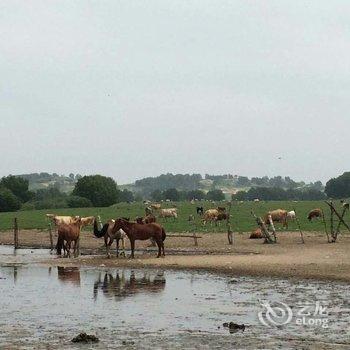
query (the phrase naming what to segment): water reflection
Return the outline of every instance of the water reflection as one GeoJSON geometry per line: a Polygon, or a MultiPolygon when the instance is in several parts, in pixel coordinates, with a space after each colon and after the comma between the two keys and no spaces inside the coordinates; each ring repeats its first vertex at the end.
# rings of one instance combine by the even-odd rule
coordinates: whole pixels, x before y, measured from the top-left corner
{"type": "Polygon", "coordinates": [[[78,267],[64,267],[58,266],[57,268],[58,276],[58,280],[63,283],[70,283],[77,286],[80,286],[80,271],[78,267]]]}
{"type": "Polygon", "coordinates": [[[149,294],[154,293],[158,293],[164,290],[166,281],[163,271],[156,272],[158,273],[145,272],[138,276],[132,270],[129,277],[126,276],[125,271],[120,272],[122,273],[116,272],[115,277],[111,272],[106,272],[102,281],[102,274],[100,273],[98,278],[94,284],[93,293],[95,301],[100,290],[106,298],[114,298],[118,300],[139,293],[144,293],[149,294]]]}

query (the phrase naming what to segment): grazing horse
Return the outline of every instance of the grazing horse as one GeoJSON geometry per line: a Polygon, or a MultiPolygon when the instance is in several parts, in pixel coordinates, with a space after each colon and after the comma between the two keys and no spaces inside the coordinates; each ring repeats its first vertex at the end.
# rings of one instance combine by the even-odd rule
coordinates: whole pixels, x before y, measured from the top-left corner
{"type": "Polygon", "coordinates": [[[171,217],[175,219],[173,220],[177,219],[178,215],[177,212],[177,208],[170,208],[166,209],[160,209],[159,214],[159,218],[164,218],[166,221],[168,217],[171,217]]]}
{"type": "Polygon", "coordinates": [[[117,258],[119,255],[119,241],[121,238],[122,242],[122,247],[124,257],[125,255],[125,241],[124,243],[125,234],[126,233],[121,230],[119,230],[114,233],[113,234],[112,230],[115,224],[115,220],[112,219],[108,220],[106,224],[104,224],[101,230],[98,230],[97,221],[98,220],[95,220],[94,225],[94,235],[98,238],[104,237],[104,241],[106,249],[107,258],[111,258],[110,252],[110,248],[114,241],[115,239],[116,241],[116,250],[117,258]]]}
{"type": "Polygon", "coordinates": [[[198,215],[202,216],[204,214],[204,210],[202,205],[201,207],[196,207],[196,211],[198,215]]]}
{"type": "Polygon", "coordinates": [[[153,237],[158,247],[158,253],[157,258],[159,258],[163,252],[163,256],[165,256],[164,247],[164,241],[166,237],[165,231],[163,227],[156,223],[145,224],[141,224],[129,222],[122,219],[117,219],[111,233],[114,233],[121,229],[125,232],[128,237],[130,241],[131,249],[131,258],[134,258],[135,240],[147,240],[153,237]]]}
{"type": "Polygon", "coordinates": [[[323,217],[323,213],[322,209],[318,208],[311,210],[308,215],[308,217],[307,217],[310,222],[315,218],[321,218],[323,217]]]}
{"type": "Polygon", "coordinates": [[[79,254],[79,238],[81,227],[81,219],[79,218],[74,222],[70,224],[60,224],[58,227],[58,238],[56,247],[58,255],[61,255],[62,247],[64,250],[64,256],[70,257],[71,242],[74,242],[74,252],[73,254],[76,258],[79,254]]]}
{"type": "Polygon", "coordinates": [[[264,222],[266,225],[270,225],[269,216],[271,216],[273,222],[277,222],[282,223],[282,227],[288,229],[288,224],[287,217],[288,213],[286,210],[280,209],[276,209],[278,210],[274,210],[267,213],[264,218],[264,222]]]}

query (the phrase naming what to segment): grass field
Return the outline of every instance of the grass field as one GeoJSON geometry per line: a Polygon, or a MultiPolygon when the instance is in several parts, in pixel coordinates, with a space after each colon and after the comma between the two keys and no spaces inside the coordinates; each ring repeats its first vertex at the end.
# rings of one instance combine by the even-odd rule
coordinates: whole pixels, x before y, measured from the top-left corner
{"type": "MultiPolygon", "coordinates": [[[[144,204],[140,203],[126,204],[128,203],[123,203],[105,208],[87,208],[23,211],[8,213],[0,213],[0,230],[8,230],[13,228],[13,217],[18,217],[19,227],[23,229],[46,229],[48,224],[45,213],[54,213],[60,215],[100,216],[103,222],[110,218],[115,218],[123,216],[133,218],[144,215],[144,204]]],[[[250,213],[252,208],[257,215],[262,215],[269,210],[280,208],[291,210],[295,209],[299,218],[302,229],[306,231],[324,231],[322,220],[316,220],[310,223],[307,219],[307,214],[310,210],[318,207],[323,209],[327,220],[329,216],[329,210],[326,204],[321,201],[285,202],[272,201],[270,202],[255,202],[234,203],[231,210],[231,220],[232,226],[235,232],[246,232],[256,228],[256,224],[250,213]]],[[[160,220],[167,232],[222,232],[227,230],[224,223],[217,227],[209,225],[203,227],[200,217],[196,215],[196,206],[203,206],[205,209],[214,208],[219,204],[221,207],[224,203],[219,203],[215,204],[207,202],[199,202],[192,204],[189,202],[179,202],[174,205],[178,207],[179,218],[175,221],[169,218],[167,222],[160,220]],[[188,218],[190,214],[194,214],[196,219],[194,223],[189,223],[188,218]]],[[[294,222],[290,222],[290,230],[296,230],[298,225],[294,222]]],[[[163,207],[172,207],[174,204],[166,203],[163,207]]],[[[336,203],[340,212],[340,203],[336,203]]],[[[347,213],[345,219],[349,219],[349,214],[347,213]]],[[[280,229],[279,224],[276,229],[280,229]]]]}

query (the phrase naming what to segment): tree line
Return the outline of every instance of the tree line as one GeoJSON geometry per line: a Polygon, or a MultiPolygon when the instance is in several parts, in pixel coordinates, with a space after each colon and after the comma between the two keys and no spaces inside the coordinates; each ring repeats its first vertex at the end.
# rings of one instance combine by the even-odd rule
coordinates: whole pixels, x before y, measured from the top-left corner
{"type": "Polygon", "coordinates": [[[217,189],[211,190],[206,193],[200,190],[180,191],[175,188],[171,188],[163,191],[156,190],[151,193],[151,200],[158,202],[164,200],[176,201],[207,200],[220,201],[225,199],[225,196],[222,190],[217,189]]]}
{"type": "Polygon", "coordinates": [[[60,191],[59,186],[52,185],[47,188],[34,191],[29,191],[29,180],[18,176],[10,175],[1,179],[0,184],[0,212],[10,211],[40,209],[67,208],[90,207],[105,207],[120,202],[130,202],[135,200],[135,195],[130,191],[126,189],[122,190],[118,189],[116,182],[111,178],[99,175],[79,177],[72,193],[68,194],[60,191]]]}

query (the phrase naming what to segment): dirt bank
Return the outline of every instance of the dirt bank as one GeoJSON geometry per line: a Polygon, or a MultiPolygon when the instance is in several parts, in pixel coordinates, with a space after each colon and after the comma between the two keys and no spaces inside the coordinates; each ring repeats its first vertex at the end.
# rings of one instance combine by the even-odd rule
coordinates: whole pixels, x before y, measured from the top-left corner
{"type": "MultiPolygon", "coordinates": [[[[306,244],[301,244],[299,234],[295,232],[286,232],[278,234],[278,244],[272,245],[262,244],[262,240],[248,240],[249,234],[236,234],[234,246],[228,246],[226,234],[201,234],[198,247],[193,246],[193,240],[189,238],[168,238],[166,241],[167,257],[156,260],[154,251],[145,250],[149,242],[137,242],[138,253],[137,258],[133,260],[113,257],[109,259],[104,258],[103,239],[95,239],[91,233],[84,232],[81,241],[82,253],[91,255],[83,255],[77,259],[66,259],[54,257],[45,263],[55,265],[83,266],[142,267],[154,267],[184,269],[200,269],[237,275],[268,276],[304,279],[333,280],[340,280],[350,282],[350,236],[341,236],[338,243],[328,244],[324,235],[320,233],[306,233],[305,238],[306,244]]],[[[32,231],[21,231],[20,236],[20,246],[49,247],[48,232],[32,231]]],[[[10,244],[14,241],[11,232],[1,232],[0,237],[0,244],[10,244]]]]}

